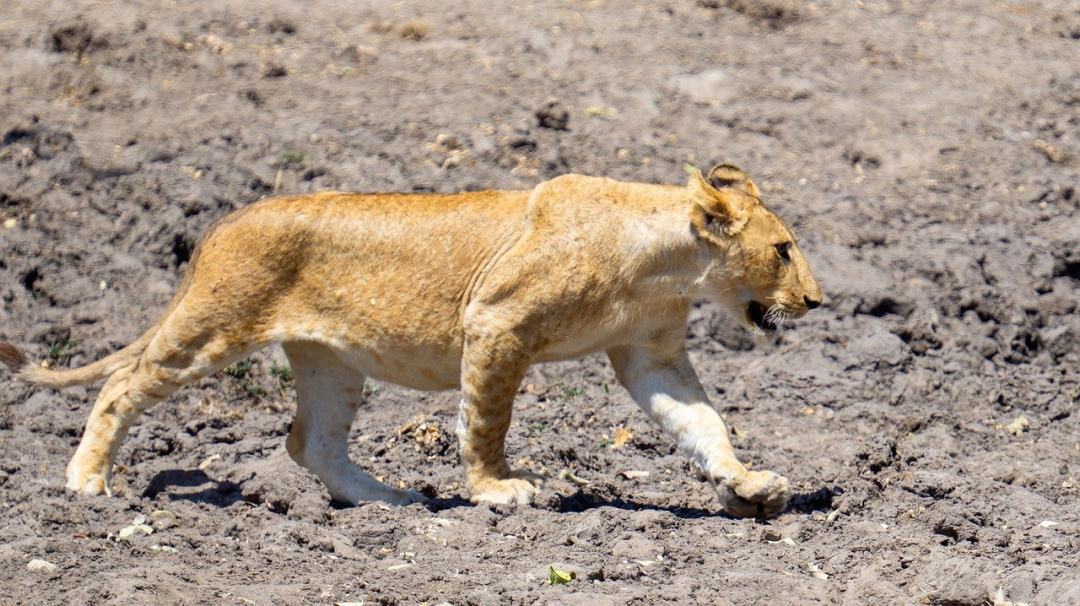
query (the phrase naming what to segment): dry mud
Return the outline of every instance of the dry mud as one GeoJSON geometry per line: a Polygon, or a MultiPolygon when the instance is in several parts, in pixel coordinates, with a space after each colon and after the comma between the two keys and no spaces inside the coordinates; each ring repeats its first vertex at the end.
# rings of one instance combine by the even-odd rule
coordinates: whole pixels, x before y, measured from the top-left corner
{"type": "Polygon", "coordinates": [[[685,162],[734,161],[757,178],[770,204],[798,227],[802,245],[826,291],[826,304],[769,344],[754,343],[707,305],[697,309],[687,332],[694,362],[748,462],[786,474],[799,493],[789,511],[769,523],[725,518],[710,490],[631,403],[601,358],[533,368],[520,395],[508,444],[513,462],[554,477],[534,508],[472,507],[464,500],[451,427],[457,396],[375,385],[352,435],[352,454],[375,474],[434,496],[430,506],[340,508],[314,479],[280,454],[295,399],[273,351],[202,382],[148,413],[120,452],[115,498],[74,498],[63,490],[63,473],[95,394],[93,387],[51,393],[0,380],[0,583],[3,603],[451,604],[887,604],[1080,603],[1080,251],[1080,64],[1080,6],[1073,2],[711,0],[695,2],[395,3],[361,2],[71,3],[6,0],[0,14],[0,336],[59,366],[84,364],[126,344],[155,319],[175,288],[198,235],[217,217],[267,195],[328,189],[422,191],[525,187],[567,171],[654,182],[680,182],[685,162]],[[549,565],[577,573],[569,585],[548,585],[549,565]],[[155,532],[117,538],[140,515],[155,532]],[[175,513],[177,525],[148,516],[157,509],[175,513]],[[556,479],[567,468],[588,484],[556,479]],[[614,449],[619,427],[634,437],[614,449]],[[28,570],[33,558],[56,566],[28,570]]]}

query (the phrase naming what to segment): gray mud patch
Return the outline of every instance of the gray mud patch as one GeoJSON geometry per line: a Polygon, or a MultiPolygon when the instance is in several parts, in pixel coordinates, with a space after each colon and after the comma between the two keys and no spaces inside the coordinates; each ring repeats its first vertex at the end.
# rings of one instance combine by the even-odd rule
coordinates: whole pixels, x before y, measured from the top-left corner
{"type": "Polygon", "coordinates": [[[14,0],[0,8],[0,336],[57,365],[83,365],[132,341],[164,309],[200,235],[214,219],[265,196],[322,190],[437,191],[525,187],[568,171],[650,182],[681,182],[683,163],[735,162],[754,175],[771,206],[792,223],[826,293],[826,304],[769,344],[755,342],[708,306],[696,308],[687,333],[694,363],[745,460],[789,476],[797,493],[790,511],[767,523],[726,518],[692,468],[631,404],[602,358],[534,368],[521,388],[509,440],[511,462],[553,478],[533,508],[473,507],[466,502],[452,433],[457,397],[374,385],[351,438],[352,455],[377,476],[431,496],[430,506],[341,508],[281,451],[295,401],[279,354],[266,351],[244,368],[210,377],[147,413],[120,452],[115,498],[74,498],[63,490],[64,471],[97,390],[35,391],[6,380],[0,385],[0,582],[10,603],[452,604],[859,603],[1079,603],[1080,315],[1079,72],[1076,63],[1078,14],[1061,3],[906,2],[488,3],[451,9],[430,4],[241,2],[151,7],[112,3],[50,5],[14,0]],[[548,566],[577,573],[567,585],[548,585],[548,566]],[[587,484],[557,479],[567,469],[587,484]],[[634,437],[613,449],[620,429],[634,437]]]}

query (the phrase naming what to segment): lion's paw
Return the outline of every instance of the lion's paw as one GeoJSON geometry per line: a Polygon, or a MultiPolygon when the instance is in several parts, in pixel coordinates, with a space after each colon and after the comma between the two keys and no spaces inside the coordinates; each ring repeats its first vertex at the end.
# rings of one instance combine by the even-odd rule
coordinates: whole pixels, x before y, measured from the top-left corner
{"type": "Polygon", "coordinates": [[[112,495],[109,479],[104,474],[80,471],[77,467],[69,466],[67,473],[66,488],[78,494],[85,496],[112,495]]]}
{"type": "Polygon", "coordinates": [[[783,511],[791,498],[791,489],[787,479],[770,471],[752,471],[726,482],[717,484],[716,488],[722,505],[726,512],[736,517],[749,518],[747,517],[764,518],[772,517],[783,511]]]}
{"type": "Polygon", "coordinates": [[[470,501],[475,504],[483,502],[498,504],[514,504],[525,505],[530,503],[543,485],[543,477],[529,472],[519,471],[513,471],[506,479],[485,478],[474,481],[470,486],[470,501]]]}
{"type": "Polygon", "coordinates": [[[427,497],[416,491],[410,490],[395,490],[391,498],[387,499],[390,504],[400,506],[405,506],[417,503],[424,503],[428,501],[427,497]]]}

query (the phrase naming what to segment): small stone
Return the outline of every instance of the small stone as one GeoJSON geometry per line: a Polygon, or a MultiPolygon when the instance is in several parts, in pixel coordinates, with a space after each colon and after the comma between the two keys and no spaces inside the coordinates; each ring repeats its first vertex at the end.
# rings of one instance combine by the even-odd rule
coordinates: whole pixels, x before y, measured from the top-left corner
{"type": "Polygon", "coordinates": [[[1052,163],[1063,163],[1066,159],[1066,154],[1053,145],[1043,140],[1039,139],[1032,142],[1032,147],[1037,151],[1041,153],[1052,163]]]}
{"type": "Polygon", "coordinates": [[[645,478],[650,476],[650,471],[634,470],[625,470],[620,472],[620,475],[629,480],[633,480],[638,479],[645,478]]]}
{"type": "Polygon", "coordinates": [[[200,470],[205,470],[209,468],[213,463],[221,458],[221,454],[213,454],[205,459],[199,463],[198,468],[200,470]]]}
{"type": "Polygon", "coordinates": [[[234,48],[233,44],[226,41],[213,34],[208,34],[202,40],[207,47],[213,52],[217,54],[225,54],[229,52],[234,48]]]}
{"type": "Polygon", "coordinates": [[[776,529],[772,528],[766,528],[763,532],[762,539],[767,542],[777,542],[782,541],[783,537],[780,531],[776,529]]]}
{"type": "Polygon", "coordinates": [[[16,227],[18,223],[16,219],[12,218],[4,220],[3,224],[5,228],[10,229],[16,227]]]}
{"type": "Polygon", "coordinates": [[[119,540],[129,540],[137,534],[148,535],[153,533],[153,529],[151,526],[144,524],[134,524],[120,530],[118,536],[119,540]]]}
{"type": "Polygon", "coordinates": [[[807,562],[806,566],[811,575],[820,580],[827,580],[829,577],[829,575],[821,570],[814,562],[807,562]]]}
{"type": "Polygon", "coordinates": [[[1030,424],[1028,420],[1023,416],[1019,416],[1004,428],[1015,437],[1029,430],[1030,424]]]}
{"type": "Polygon", "coordinates": [[[57,565],[42,559],[32,559],[27,565],[27,569],[32,572],[53,572],[57,570],[57,565]]]}
{"type": "Polygon", "coordinates": [[[174,527],[178,525],[178,516],[172,512],[165,510],[155,510],[150,514],[150,518],[155,529],[162,530],[174,527]]]}

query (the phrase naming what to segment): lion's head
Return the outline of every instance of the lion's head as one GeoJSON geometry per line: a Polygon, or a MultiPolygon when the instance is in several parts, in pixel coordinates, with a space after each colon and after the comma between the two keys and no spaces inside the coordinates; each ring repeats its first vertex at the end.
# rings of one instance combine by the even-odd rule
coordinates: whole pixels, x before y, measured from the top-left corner
{"type": "Polygon", "coordinates": [[[693,196],[691,216],[692,228],[707,250],[710,261],[701,281],[706,294],[732,315],[752,329],[772,331],[784,320],[799,317],[822,304],[822,293],[789,227],[762,203],[758,188],[741,169],[727,164],[714,167],[706,176],[694,170],[688,186],[693,196]]]}

